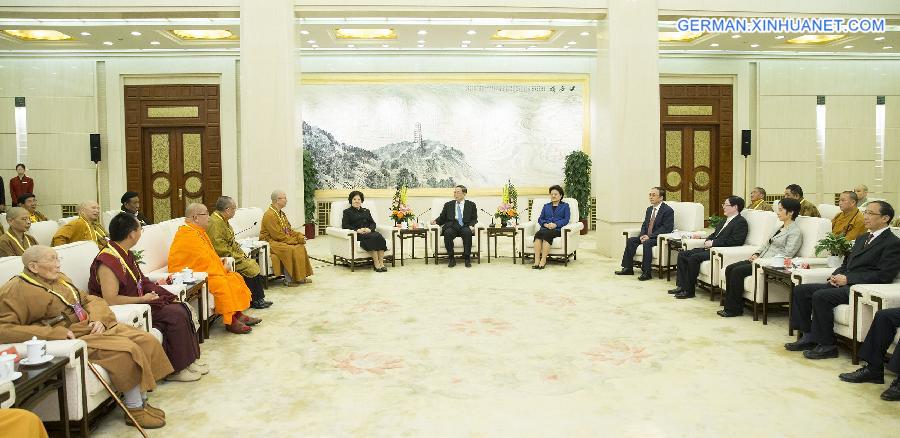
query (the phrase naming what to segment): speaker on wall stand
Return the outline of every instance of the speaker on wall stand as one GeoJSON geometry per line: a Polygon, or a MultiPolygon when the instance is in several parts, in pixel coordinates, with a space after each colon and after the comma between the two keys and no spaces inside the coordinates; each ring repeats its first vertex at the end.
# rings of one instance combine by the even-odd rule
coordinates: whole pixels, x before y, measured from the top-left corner
{"type": "Polygon", "coordinates": [[[744,158],[744,192],[748,197],[749,200],[748,183],[748,158],[751,153],[751,130],[741,130],[741,154],[744,158]]]}
{"type": "Polygon", "coordinates": [[[89,148],[91,161],[95,164],[96,188],[96,199],[102,210],[100,191],[100,173],[101,151],[101,141],[100,134],[91,133],[90,135],[89,148]]]}

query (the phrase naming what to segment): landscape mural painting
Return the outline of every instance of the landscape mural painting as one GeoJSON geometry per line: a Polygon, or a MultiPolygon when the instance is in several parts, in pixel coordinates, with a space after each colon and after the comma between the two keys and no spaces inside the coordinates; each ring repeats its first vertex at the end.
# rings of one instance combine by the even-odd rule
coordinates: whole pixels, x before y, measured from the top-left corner
{"type": "Polygon", "coordinates": [[[376,83],[329,81],[304,83],[298,96],[302,119],[303,147],[310,151],[318,174],[318,189],[393,188],[400,184],[413,188],[441,188],[462,184],[472,187],[500,187],[510,179],[516,184],[531,186],[547,186],[561,182],[564,159],[569,152],[581,149],[586,142],[585,117],[585,81],[569,80],[531,82],[494,80],[479,82],[380,81],[376,83]]]}

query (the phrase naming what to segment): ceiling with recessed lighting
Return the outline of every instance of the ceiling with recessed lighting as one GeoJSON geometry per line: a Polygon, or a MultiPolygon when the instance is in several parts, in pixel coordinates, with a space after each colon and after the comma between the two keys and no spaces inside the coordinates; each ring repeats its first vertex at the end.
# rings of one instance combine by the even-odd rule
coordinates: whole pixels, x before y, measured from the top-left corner
{"type": "MultiPolygon", "coordinates": [[[[358,51],[394,52],[507,52],[587,54],[597,50],[596,27],[601,15],[593,14],[583,19],[571,16],[564,18],[512,18],[490,17],[458,18],[399,17],[333,17],[321,16],[297,18],[296,45],[300,51],[312,53],[358,51]]],[[[0,56],[20,53],[61,52],[80,53],[111,52],[238,51],[240,46],[240,18],[216,16],[212,17],[132,18],[0,18],[0,56]]],[[[839,36],[829,41],[798,44],[796,40],[810,37],[798,34],[690,34],[675,32],[674,23],[678,17],[661,16],[659,22],[661,54],[688,53],[714,55],[835,54],[858,54],[884,56],[900,56],[900,20],[890,19],[885,34],[854,34],[839,36]]]]}

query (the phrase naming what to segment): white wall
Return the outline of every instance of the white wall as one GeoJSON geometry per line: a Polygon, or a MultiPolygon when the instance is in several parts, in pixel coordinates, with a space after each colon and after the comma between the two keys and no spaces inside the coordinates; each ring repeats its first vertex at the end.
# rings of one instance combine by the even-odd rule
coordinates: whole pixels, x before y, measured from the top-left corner
{"type": "Polygon", "coordinates": [[[809,198],[818,203],[832,203],[834,193],[851,189],[862,182],[870,187],[870,196],[885,198],[896,205],[900,183],[897,176],[900,171],[900,114],[900,61],[861,60],[765,60],[760,62],[759,77],[759,154],[758,181],[772,193],[792,182],[800,183],[809,198]],[[880,171],[876,166],[876,159],[881,159],[875,144],[875,108],[877,95],[887,96],[883,183],[878,181],[880,171]],[[816,95],[826,95],[826,122],[824,155],[819,156],[816,141],[816,95]]]}
{"type": "Polygon", "coordinates": [[[9,179],[15,175],[16,158],[14,97],[21,96],[26,98],[28,156],[25,164],[29,169],[28,174],[35,179],[35,190],[41,211],[51,218],[60,218],[62,204],[76,204],[96,197],[96,175],[89,151],[89,134],[97,131],[97,111],[94,69],[92,60],[50,58],[46,59],[0,59],[0,174],[3,178],[8,205],[12,205],[8,188],[9,179]]]}

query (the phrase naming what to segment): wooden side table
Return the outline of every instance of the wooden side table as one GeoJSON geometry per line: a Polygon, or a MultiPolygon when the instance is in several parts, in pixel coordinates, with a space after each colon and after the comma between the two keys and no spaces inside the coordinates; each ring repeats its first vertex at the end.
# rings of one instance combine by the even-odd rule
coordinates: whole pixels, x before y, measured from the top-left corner
{"type": "Polygon", "coordinates": [[[665,270],[666,277],[666,281],[670,281],[672,269],[674,266],[677,270],[677,264],[678,254],[684,250],[681,239],[675,239],[665,238],[665,247],[660,249],[660,258],[663,250],[667,251],[667,257],[668,261],[666,266],[659,268],[665,270]],[[672,261],[672,257],[673,253],[676,254],[674,258],[675,262],[673,265],[672,261]]]}
{"type": "Polygon", "coordinates": [[[508,227],[490,227],[486,228],[487,242],[487,262],[491,263],[491,238],[494,238],[494,257],[499,259],[498,250],[498,242],[497,244],[498,237],[511,237],[513,246],[512,255],[513,263],[516,264],[517,253],[516,238],[519,228],[507,226],[508,227]]]}
{"type": "Polygon", "coordinates": [[[196,300],[197,302],[197,307],[199,323],[199,342],[203,343],[205,339],[209,339],[209,331],[210,319],[208,313],[208,302],[210,298],[208,287],[207,278],[192,284],[185,284],[184,290],[178,293],[180,301],[188,304],[196,300]]]}
{"type": "MultiPolygon", "coordinates": [[[[789,289],[789,316],[792,307],[791,302],[792,300],[794,284],[792,280],[792,271],[787,270],[782,267],[760,266],[763,272],[764,281],[763,288],[763,324],[767,325],[768,303],[769,282],[775,282],[784,285],[789,289]]],[[[793,335],[793,330],[789,325],[789,335],[793,335]]]]}
{"type": "Polygon", "coordinates": [[[268,290],[269,284],[269,274],[270,276],[269,268],[268,251],[266,251],[267,245],[253,246],[248,254],[248,258],[254,259],[260,267],[264,280],[264,288],[268,290]]]}
{"type": "MultiPolygon", "coordinates": [[[[406,229],[401,228],[395,235],[400,239],[400,256],[401,266],[405,265],[404,261],[405,257],[403,244],[405,240],[411,240],[411,258],[415,260],[415,239],[419,237],[424,239],[425,247],[427,253],[428,243],[428,228],[406,229]]],[[[425,263],[428,264],[428,256],[426,253],[425,259],[425,263]]],[[[396,242],[392,242],[393,247],[396,249],[396,242]]]]}
{"type": "Polygon", "coordinates": [[[48,395],[53,392],[57,393],[58,403],[61,423],[65,437],[70,437],[70,432],[65,373],[65,368],[69,361],[69,357],[55,357],[47,363],[35,366],[17,364],[16,371],[21,372],[23,376],[14,381],[16,400],[13,407],[31,410],[48,395]]]}

